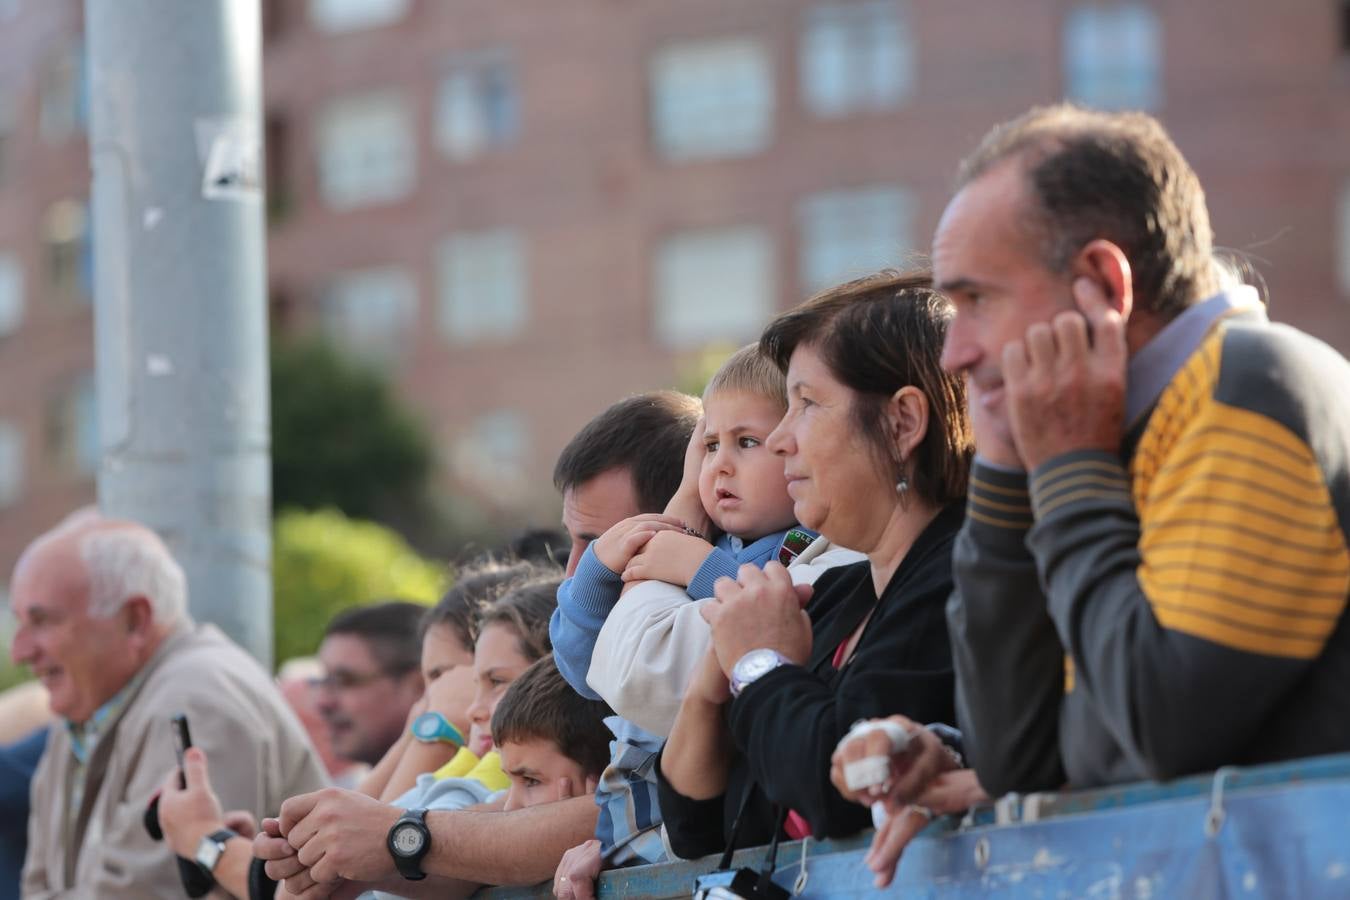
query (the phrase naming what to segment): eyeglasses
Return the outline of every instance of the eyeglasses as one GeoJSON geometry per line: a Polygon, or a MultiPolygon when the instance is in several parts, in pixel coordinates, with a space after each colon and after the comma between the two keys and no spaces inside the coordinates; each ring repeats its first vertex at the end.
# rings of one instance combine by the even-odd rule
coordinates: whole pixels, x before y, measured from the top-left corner
{"type": "Polygon", "coordinates": [[[310,679],[309,683],[312,688],[321,691],[334,691],[343,692],[358,689],[384,677],[395,678],[400,677],[416,667],[402,667],[404,668],[380,670],[364,673],[360,673],[344,669],[338,669],[327,674],[323,677],[310,679]]]}

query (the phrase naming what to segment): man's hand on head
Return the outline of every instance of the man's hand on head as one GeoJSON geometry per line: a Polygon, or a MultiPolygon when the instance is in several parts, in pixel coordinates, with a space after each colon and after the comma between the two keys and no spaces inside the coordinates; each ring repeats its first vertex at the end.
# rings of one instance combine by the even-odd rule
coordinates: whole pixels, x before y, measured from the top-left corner
{"type": "Polygon", "coordinates": [[[713,549],[712,545],[702,538],[679,531],[667,530],[653,534],[639,553],[632,558],[622,573],[624,582],[643,581],[659,581],[686,588],[713,549]]]}
{"type": "MultiPolygon", "coordinates": [[[[283,804],[280,817],[280,830],[296,853],[297,861],[308,870],[308,878],[317,884],[339,884],[342,880],[361,881],[377,881],[397,874],[386,844],[388,832],[402,813],[400,809],[385,804],[357,792],[335,788],[327,789],[293,798],[283,804]]],[[[294,885],[287,885],[291,892],[301,894],[294,885]]]]}
{"type": "Polygon", "coordinates": [[[1088,278],[1077,278],[1072,291],[1081,312],[1061,312],[1050,322],[1030,326],[1024,339],[1004,346],[1002,362],[1007,406],[1018,453],[1028,471],[1053,458],[1075,450],[1102,450],[1118,454],[1124,426],[1127,355],[1124,318],[1110,304],[1100,286],[1088,278]]]}

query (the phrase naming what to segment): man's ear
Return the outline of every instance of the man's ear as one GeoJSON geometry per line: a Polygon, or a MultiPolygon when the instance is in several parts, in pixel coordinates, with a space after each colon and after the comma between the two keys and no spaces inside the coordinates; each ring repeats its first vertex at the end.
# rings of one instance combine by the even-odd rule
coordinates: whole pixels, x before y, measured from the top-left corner
{"type": "Polygon", "coordinates": [[[143,641],[149,640],[155,629],[154,615],[153,608],[148,598],[142,595],[137,595],[127,600],[122,606],[119,613],[129,637],[143,641]]]}
{"type": "Polygon", "coordinates": [[[1127,321],[1133,309],[1132,271],[1128,260],[1119,246],[1105,239],[1098,239],[1090,242],[1081,249],[1071,265],[1071,273],[1074,278],[1083,277],[1089,278],[1099,286],[1110,305],[1127,321]]]}
{"type": "Polygon", "coordinates": [[[929,406],[927,397],[917,387],[905,386],[894,393],[887,402],[886,413],[889,436],[901,460],[909,460],[926,434],[929,422],[929,406]]]}

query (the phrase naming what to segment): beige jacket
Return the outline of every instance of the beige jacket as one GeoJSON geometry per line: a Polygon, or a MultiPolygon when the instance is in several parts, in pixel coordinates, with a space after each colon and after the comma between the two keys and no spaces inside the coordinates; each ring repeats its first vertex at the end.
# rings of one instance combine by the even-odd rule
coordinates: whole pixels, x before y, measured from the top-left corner
{"type": "Polygon", "coordinates": [[[257,815],[275,815],[284,799],[323,787],[326,781],[319,759],[298,721],[260,665],[214,627],[188,624],[173,632],[147,665],[149,671],[117,717],[108,723],[90,759],[82,806],[68,822],[66,810],[76,768],[64,723],[56,722],[32,783],[28,849],[22,879],[23,898],[183,898],[174,857],[165,844],[152,841],[143,828],[143,815],[151,797],[177,763],[168,717],[180,711],[188,716],[192,740],[208,757],[212,784],[225,810],[246,809],[257,815]]]}
{"type": "MultiPolygon", "coordinates": [[[[705,600],[691,602],[683,589],[665,582],[645,582],[628,591],[610,612],[597,639],[586,681],[617,713],[645,730],[668,737],[686,688],[710,643],[709,627],[698,611],[705,600]]],[[[796,584],[811,584],[827,569],[866,560],[863,554],[835,545],[822,535],[810,545],[787,568],[796,584]]]]}

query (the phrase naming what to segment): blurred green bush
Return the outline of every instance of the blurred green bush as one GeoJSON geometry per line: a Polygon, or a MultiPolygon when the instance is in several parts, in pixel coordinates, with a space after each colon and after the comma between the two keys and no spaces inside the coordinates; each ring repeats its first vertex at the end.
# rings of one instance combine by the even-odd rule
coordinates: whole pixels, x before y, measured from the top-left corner
{"type": "Polygon", "coordinates": [[[450,581],[447,568],[420,557],[397,533],[377,523],[349,518],[335,509],[317,511],[285,510],[275,518],[273,556],[275,658],[278,665],[292,657],[314,654],[327,622],[341,609],[387,599],[404,599],[430,604],[437,600],[450,581]]]}

